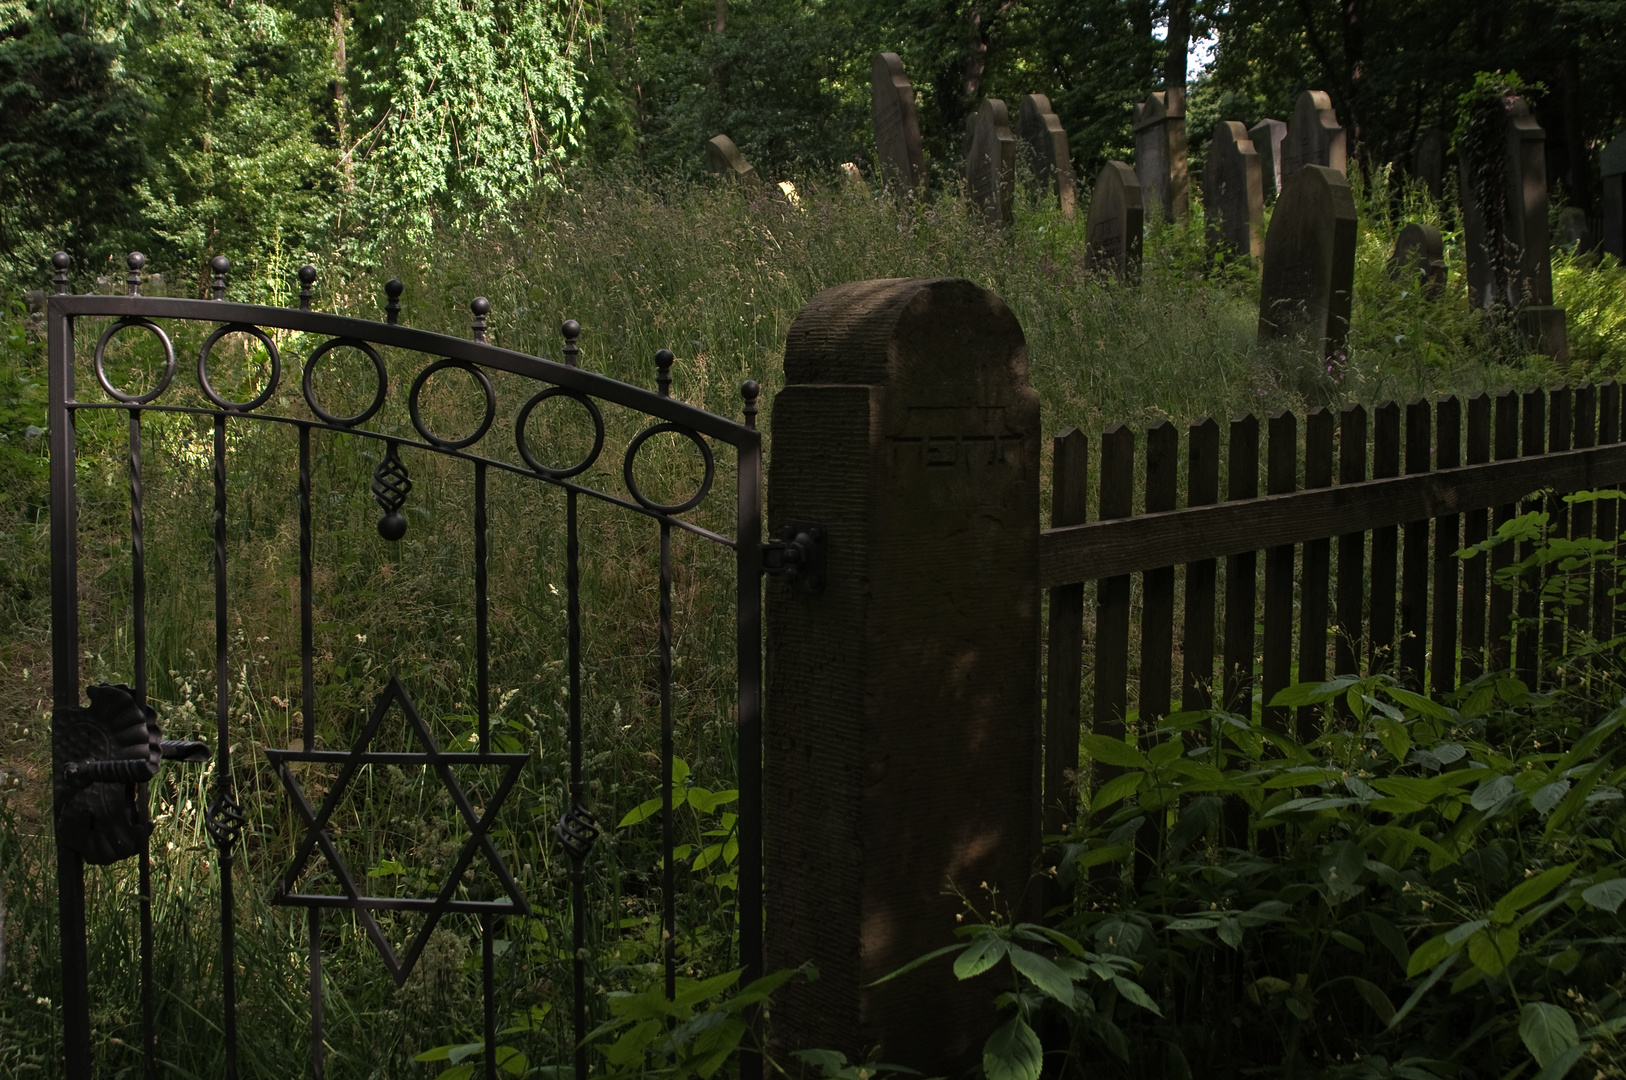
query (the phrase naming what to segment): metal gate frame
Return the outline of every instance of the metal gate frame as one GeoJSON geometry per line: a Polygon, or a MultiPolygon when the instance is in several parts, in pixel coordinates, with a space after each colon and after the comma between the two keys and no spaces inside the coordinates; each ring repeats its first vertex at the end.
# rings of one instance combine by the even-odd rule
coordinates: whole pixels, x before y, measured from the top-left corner
{"type": "MultiPolygon", "coordinates": [[[[310,921],[312,1073],[323,1077],[320,911],[339,906],[371,924],[371,910],[403,901],[364,897],[330,854],[348,896],[328,897],[293,893],[297,871],[316,847],[331,848],[321,827],[344,781],[360,764],[387,761],[433,766],[472,833],[437,899],[417,902],[429,914],[420,944],[439,915],[452,909],[480,915],[484,977],[485,1075],[497,1076],[492,923],[502,914],[529,910],[485,832],[526,756],[490,753],[489,733],[485,478],[489,469],[525,476],[565,491],[570,805],[555,830],[572,866],[575,1071],[586,1077],[585,858],[599,830],[586,805],[581,724],[578,498],[594,498],[656,520],[661,533],[660,674],[662,734],[665,973],[669,995],[674,980],[671,530],[683,529],[735,550],[739,777],[737,935],[746,982],[762,975],[761,778],[761,578],[765,553],[780,573],[803,552],[761,544],[761,438],[755,427],[757,384],[745,382],[743,424],[684,404],[669,397],[671,352],[661,350],[658,394],[575,367],[577,323],[565,323],[564,364],[500,348],[485,342],[487,301],[473,302],[473,341],[399,326],[400,281],[390,280],[385,324],[310,310],[314,268],[302,266],[299,307],[279,308],[225,301],[229,260],[216,256],[211,301],[140,296],[142,255],[130,254],[126,296],[69,294],[70,256],[58,251],[48,321],[53,693],[53,803],[56,822],[66,1075],[72,1080],[90,1080],[92,1066],[83,864],[135,856],[140,860],[143,1057],[147,1077],[156,1077],[150,874],[146,834],[140,819],[123,831],[104,828],[108,812],[144,789],[162,759],[205,760],[203,744],[162,743],[146,698],[146,598],[141,441],[143,413],[187,413],[211,418],[214,432],[216,788],[206,821],[221,871],[222,984],[228,1080],[237,1077],[232,855],[242,820],[232,787],[228,706],[225,447],[228,425],[254,420],[290,424],[299,431],[303,741],[300,751],[269,752],[307,831],[277,893],[279,902],[306,907],[310,921]],[[378,440],[387,448],[370,487],[384,513],[378,531],[398,540],[406,527],[398,512],[411,483],[396,448],[408,447],[466,461],[475,469],[474,521],[479,748],[477,753],[442,753],[398,682],[391,681],[354,749],[315,751],[310,434],[314,429],[378,440]],[[82,708],[78,642],[76,415],[93,409],[128,413],[134,688],[99,688],[90,708],[82,708]],[[633,479],[633,461],[644,440],[663,431],[685,436],[702,450],[707,483],[684,504],[664,505],[647,498],[633,479]],[[543,467],[525,445],[524,426],[531,409],[551,396],[566,396],[585,406],[599,434],[590,456],[571,468],[543,467]],[[432,435],[418,417],[417,395],[431,373],[448,367],[470,373],[486,391],[487,419],[467,440],[444,440],[432,435]],[[338,346],[359,349],[373,361],[379,383],[373,406],[353,417],[325,413],[313,395],[310,374],[317,357],[338,346]],[[268,350],[273,369],[266,390],[249,402],[227,401],[207,381],[209,349],[227,333],[248,333],[268,350]],[[595,398],[659,420],[630,441],[623,470],[629,498],[573,483],[602,450],[604,427],[595,398]],[[166,353],[166,368],[154,389],[140,396],[120,393],[103,371],[103,352],[112,336],[126,327],[155,334],[166,353]],[[496,412],[493,389],[482,368],[508,372],[544,385],[517,416],[515,439],[527,467],[466,451],[484,436],[496,412]],[[417,372],[408,400],[419,440],[386,435],[362,426],[387,400],[389,377],[376,345],[439,357],[417,372]],[[217,324],[198,360],[198,385],[213,408],[160,404],[176,372],[174,348],[156,319],[217,324]],[[280,355],[265,329],[309,333],[325,339],[306,359],[303,396],[316,420],[264,413],[282,375],[280,355]],[[735,536],[721,536],[680,518],[706,498],[714,472],[707,439],[736,449],[735,536]],[[76,391],[75,318],[114,317],[89,365],[107,400],[82,400],[76,391]],[[447,767],[453,763],[503,766],[508,774],[483,816],[475,817],[447,767]],[[477,850],[487,855],[509,895],[506,901],[453,901],[451,888],[477,850]],[[371,733],[391,706],[401,706],[426,749],[422,754],[380,754],[366,749],[371,733]],[[309,805],[286,766],[291,760],[339,763],[340,775],[320,810],[309,805]]],[[[417,948],[398,960],[377,933],[391,973],[404,980],[417,948]]],[[[755,1051],[741,1054],[741,1076],[761,1075],[755,1051]]]]}

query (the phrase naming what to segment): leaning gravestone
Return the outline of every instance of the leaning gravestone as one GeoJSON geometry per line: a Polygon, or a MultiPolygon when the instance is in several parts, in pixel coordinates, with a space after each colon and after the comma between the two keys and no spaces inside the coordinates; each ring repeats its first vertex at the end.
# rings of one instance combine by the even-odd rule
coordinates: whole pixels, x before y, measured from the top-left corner
{"type": "Polygon", "coordinates": [[[1136,106],[1134,114],[1135,146],[1135,171],[1140,180],[1147,206],[1160,205],[1165,221],[1183,220],[1187,214],[1188,184],[1184,89],[1176,87],[1150,94],[1145,102],[1136,106]]]}
{"type": "Polygon", "coordinates": [[[1422,131],[1419,135],[1414,158],[1414,174],[1436,202],[1442,197],[1449,136],[1439,128],[1429,128],[1422,131]]]}
{"type": "Polygon", "coordinates": [[[1067,218],[1074,216],[1076,179],[1070,156],[1067,134],[1045,95],[1029,94],[1023,96],[1020,107],[1019,134],[1029,151],[1035,180],[1041,187],[1049,188],[1057,197],[1060,208],[1067,218]]]}
{"type": "Polygon", "coordinates": [[[1514,312],[1535,350],[1562,362],[1567,361],[1567,330],[1564,310],[1553,306],[1544,132],[1522,97],[1511,96],[1503,100],[1505,137],[1501,147],[1493,147],[1490,160],[1476,162],[1468,152],[1459,153],[1470,303],[1484,310],[1503,308],[1514,312]],[[1506,211],[1499,220],[1490,220],[1477,192],[1481,180],[1500,190],[1500,200],[1506,211]]]}
{"type": "Polygon", "coordinates": [[[1602,230],[1601,245],[1603,250],[1626,262],[1626,131],[1606,146],[1600,157],[1600,169],[1602,180],[1602,230]]]}
{"type": "Polygon", "coordinates": [[[1389,269],[1393,279],[1400,280],[1408,274],[1414,275],[1419,284],[1422,294],[1430,299],[1437,299],[1443,291],[1447,280],[1447,272],[1444,260],[1443,238],[1438,228],[1430,224],[1412,223],[1404,227],[1398,237],[1389,262],[1389,269]]]}
{"type": "Polygon", "coordinates": [[[1281,147],[1286,135],[1287,125],[1284,121],[1266,118],[1260,121],[1249,129],[1249,137],[1260,157],[1263,187],[1266,197],[1273,198],[1280,193],[1282,180],[1281,170],[1282,160],[1281,147]]]}
{"type": "Polygon", "coordinates": [[[1142,255],[1144,216],[1143,190],[1136,172],[1123,162],[1112,161],[1105,166],[1099,176],[1091,196],[1086,224],[1085,268],[1089,271],[1112,274],[1121,282],[1138,282],[1142,255]]]}
{"type": "Polygon", "coordinates": [[[739,181],[754,181],[758,178],[756,172],[727,135],[719,134],[708,141],[706,145],[709,165],[713,174],[727,176],[739,181]]]}
{"type": "Polygon", "coordinates": [[[1040,852],[1038,649],[1040,417],[1021,326],[1001,298],[961,279],[893,279],[836,285],[813,298],[792,323],[785,351],[785,387],[774,400],[768,507],[769,532],[817,522],[829,537],[825,589],[816,595],[774,582],[766,587],[764,843],[769,971],[815,962],[818,980],[793,980],[775,995],[773,1040],[786,1050],[811,1046],[843,1051],[849,1061],[898,1060],[935,1076],[959,1076],[979,1063],[984,1040],[1000,1021],[984,984],[955,980],[947,956],[880,986],[875,981],[933,950],[955,943],[963,896],[984,903],[993,888],[1014,919],[1033,917],[1038,890],[1030,885],[1040,852]]]}
{"type": "Polygon", "coordinates": [[[1261,231],[1263,220],[1262,171],[1260,157],[1242,124],[1235,121],[1221,121],[1216,125],[1204,168],[1202,192],[1210,242],[1227,246],[1234,252],[1258,259],[1263,255],[1264,240],[1261,231]]]}
{"type": "Polygon", "coordinates": [[[1288,342],[1313,349],[1318,360],[1327,361],[1344,348],[1350,320],[1356,248],[1356,221],[1354,201],[1348,181],[1341,171],[1318,165],[1304,165],[1284,181],[1284,189],[1275,206],[1267,235],[1262,271],[1258,335],[1260,342],[1288,342]]]}
{"type": "Polygon", "coordinates": [[[989,222],[998,225],[1007,225],[1013,222],[1016,142],[1009,125],[1008,110],[1001,99],[984,99],[976,113],[967,119],[967,177],[968,191],[973,201],[982,208],[989,222]]]}
{"type": "Polygon", "coordinates": [[[878,153],[880,171],[889,183],[901,190],[917,194],[924,190],[926,179],[926,169],[917,115],[914,90],[897,53],[876,53],[872,63],[872,118],[878,153]]]}
{"type": "Polygon", "coordinates": [[[1328,94],[1320,91],[1306,91],[1300,95],[1282,145],[1281,183],[1284,189],[1292,174],[1307,165],[1320,165],[1342,173],[1346,171],[1346,142],[1344,129],[1339,125],[1328,94]]]}

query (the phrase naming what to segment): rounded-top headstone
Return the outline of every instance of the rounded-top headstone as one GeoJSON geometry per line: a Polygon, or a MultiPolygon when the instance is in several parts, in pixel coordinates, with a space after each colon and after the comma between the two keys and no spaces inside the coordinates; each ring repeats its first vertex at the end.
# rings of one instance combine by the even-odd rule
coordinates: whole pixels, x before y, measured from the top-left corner
{"type": "Polygon", "coordinates": [[[1227,246],[1234,252],[1256,259],[1263,255],[1263,188],[1260,156],[1243,125],[1235,121],[1220,121],[1216,125],[1204,168],[1203,197],[1210,241],[1227,246]]]}
{"type": "Polygon", "coordinates": [[[1347,337],[1351,309],[1355,261],[1356,219],[1354,200],[1347,178],[1341,171],[1318,165],[1305,165],[1288,177],[1274,210],[1267,235],[1263,267],[1258,331],[1260,341],[1295,342],[1314,351],[1323,362],[1342,351],[1347,337]]]}
{"type": "Polygon", "coordinates": [[[757,177],[754,167],[749,163],[727,135],[720,134],[707,141],[706,147],[709,166],[713,174],[727,176],[740,181],[755,181],[757,177]]]}
{"type": "Polygon", "coordinates": [[[1140,180],[1146,206],[1160,205],[1165,220],[1184,220],[1188,206],[1187,140],[1186,136],[1185,89],[1172,86],[1164,91],[1151,93],[1144,102],[1134,107],[1135,171],[1140,180]]]}
{"type": "Polygon", "coordinates": [[[872,119],[881,172],[888,182],[901,190],[917,193],[923,190],[926,180],[926,167],[920,133],[913,86],[906,74],[901,59],[895,52],[876,53],[872,61],[871,85],[872,93],[872,119]]]}
{"type": "Polygon", "coordinates": [[[768,483],[769,534],[798,523],[819,523],[828,537],[826,591],[813,595],[770,582],[766,606],[764,852],[769,970],[814,961],[821,978],[787,984],[775,999],[775,1042],[905,1061],[931,1075],[961,1075],[979,1063],[983,1042],[1000,1021],[981,986],[953,979],[946,957],[910,977],[872,985],[911,960],[954,942],[961,899],[994,887],[1017,919],[1031,917],[1038,891],[1029,887],[1040,841],[1038,653],[1039,414],[1021,326],[1000,297],[962,279],[894,279],[843,284],[817,294],[796,317],[786,340],[784,386],[773,401],[774,448],[768,483]]]}
{"type": "Polygon", "coordinates": [[[1018,125],[1020,137],[1027,147],[1035,181],[1042,187],[1049,188],[1057,197],[1060,208],[1068,218],[1074,215],[1076,179],[1070,156],[1067,134],[1045,94],[1026,94],[1021,100],[1018,125]]]}
{"type": "Polygon", "coordinates": [[[1010,129],[1008,111],[1002,99],[983,99],[976,113],[968,118],[967,185],[972,200],[983,209],[988,221],[993,224],[1009,224],[1014,220],[1015,138],[1010,129]]]}
{"type": "Polygon", "coordinates": [[[1266,196],[1272,198],[1279,194],[1281,187],[1282,144],[1286,136],[1287,124],[1283,121],[1267,118],[1260,121],[1249,129],[1249,137],[1260,157],[1263,189],[1266,196]]]}
{"type": "Polygon", "coordinates": [[[1323,91],[1307,90],[1300,95],[1282,145],[1281,182],[1284,190],[1292,174],[1307,165],[1323,166],[1341,173],[1346,172],[1346,140],[1344,130],[1338,121],[1329,95],[1323,91]]]}
{"type": "Polygon", "coordinates": [[[1438,200],[1442,197],[1449,138],[1443,130],[1436,128],[1427,128],[1419,134],[1414,156],[1414,174],[1433,199],[1438,200]]]}
{"type": "Polygon", "coordinates": [[[1136,172],[1123,162],[1111,161],[1101,170],[1091,196],[1086,224],[1085,268],[1090,271],[1111,274],[1120,281],[1131,282],[1138,280],[1142,253],[1144,221],[1144,204],[1142,187],[1136,172]]]}
{"type": "Polygon", "coordinates": [[[1415,275],[1423,294],[1431,299],[1436,298],[1443,292],[1447,279],[1442,235],[1437,227],[1423,223],[1410,223],[1404,227],[1398,237],[1389,262],[1390,275],[1398,281],[1408,274],[1415,275]]]}

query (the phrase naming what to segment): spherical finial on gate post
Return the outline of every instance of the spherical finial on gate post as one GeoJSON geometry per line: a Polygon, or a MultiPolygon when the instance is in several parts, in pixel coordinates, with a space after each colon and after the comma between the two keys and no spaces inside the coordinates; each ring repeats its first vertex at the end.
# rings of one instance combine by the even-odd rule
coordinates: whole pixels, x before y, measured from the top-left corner
{"type": "Polygon", "coordinates": [[[578,321],[574,319],[568,319],[561,325],[561,333],[564,339],[563,354],[565,364],[570,367],[579,367],[579,349],[577,345],[577,340],[581,332],[581,327],[578,321]]]}
{"type": "Polygon", "coordinates": [[[675,359],[674,353],[670,350],[664,348],[657,351],[654,358],[658,369],[657,382],[659,392],[662,397],[670,397],[670,386],[671,382],[670,371],[675,359]]]}
{"type": "Polygon", "coordinates": [[[397,278],[390,278],[385,285],[385,291],[387,296],[386,311],[386,322],[393,326],[399,322],[400,304],[400,298],[404,290],[404,284],[397,278]]]}
{"type": "Polygon", "coordinates": [[[470,309],[473,314],[472,327],[473,339],[478,342],[486,342],[487,319],[491,306],[490,302],[485,296],[478,296],[470,304],[470,309]]]}
{"type": "Polygon", "coordinates": [[[56,294],[61,295],[68,293],[68,283],[69,279],[68,270],[72,263],[72,258],[66,251],[56,251],[52,257],[53,273],[53,280],[56,294]]]}
{"type": "Polygon", "coordinates": [[[144,254],[135,250],[127,255],[127,264],[129,271],[127,277],[127,295],[134,297],[140,295],[141,271],[147,262],[144,254]]]}
{"type": "Polygon", "coordinates": [[[747,380],[742,383],[740,392],[744,405],[743,409],[745,426],[754,430],[756,426],[756,418],[758,411],[757,402],[760,392],[760,385],[754,380],[747,380]]]}
{"type": "Polygon", "coordinates": [[[311,310],[312,288],[317,276],[317,271],[313,265],[305,264],[298,269],[298,278],[301,284],[299,303],[300,310],[311,310]]]}
{"type": "Polygon", "coordinates": [[[211,261],[210,266],[214,275],[212,286],[212,300],[223,301],[227,285],[227,276],[231,268],[231,261],[225,255],[217,255],[211,261]]]}

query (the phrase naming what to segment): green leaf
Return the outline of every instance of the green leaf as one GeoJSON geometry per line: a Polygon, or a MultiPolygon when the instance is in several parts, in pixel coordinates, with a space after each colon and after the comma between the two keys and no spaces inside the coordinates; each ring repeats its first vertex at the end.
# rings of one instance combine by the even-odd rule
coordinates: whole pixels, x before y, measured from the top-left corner
{"type": "Polygon", "coordinates": [[[661,810],[663,806],[663,798],[658,797],[644,802],[627,813],[619,823],[617,828],[622,828],[642,822],[661,810]]]}
{"type": "Polygon", "coordinates": [[[1397,761],[1404,762],[1410,750],[1412,743],[1411,737],[1402,722],[1385,716],[1380,716],[1374,720],[1373,727],[1379,741],[1397,761]]]}
{"type": "Polygon", "coordinates": [[[1531,804],[1539,813],[1546,815],[1559,804],[1564,796],[1571,789],[1571,782],[1566,779],[1561,779],[1545,785],[1535,792],[1531,799],[1531,804]]]}
{"type": "Polygon", "coordinates": [[[1243,940],[1243,929],[1239,921],[1234,917],[1228,916],[1220,920],[1217,929],[1217,935],[1221,941],[1233,949],[1239,948],[1243,940]]]}
{"type": "Polygon", "coordinates": [[[942,947],[915,959],[896,970],[867,985],[874,986],[887,982],[919,967],[940,956],[965,949],[967,945],[963,943],[958,943],[942,947]]]}
{"type": "Polygon", "coordinates": [[[987,1080],[1037,1080],[1042,1066],[1042,1048],[1036,1035],[1019,1013],[996,1030],[985,1042],[983,1054],[983,1069],[987,1080]]]}
{"type": "Polygon", "coordinates": [[[974,977],[994,966],[1006,954],[1007,946],[1005,940],[994,934],[986,934],[976,939],[955,961],[953,967],[955,977],[962,980],[974,977]]]}
{"type": "Polygon", "coordinates": [[[1351,977],[1359,995],[1373,1011],[1381,1022],[1387,1025],[1393,1020],[1396,1014],[1395,1007],[1383,990],[1373,983],[1361,977],[1351,977]]]}
{"type": "Polygon", "coordinates": [[[1320,876],[1327,886],[1331,901],[1335,903],[1362,891],[1359,879],[1365,867],[1365,855],[1360,846],[1348,840],[1342,840],[1330,847],[1320,859],[1320,876]]]}
{"type": "Polygon", "coordinates": [[[1567,879],[1575,869],[1576,863],[1571,863],[1546,870],[1523,881],[1510,890],[1497,902],[1492,911],[1491,918],[1498,923],[1509,923],[1513,921],[1517,912],[1542,898],[1567,879]]]}
{"type": "Polygon", "coordinates": [[[407,868],[396,860],[385,858],[376,866],[367,871],[367,877],[376,878],[385,876],[400,875],[408,873],[407,868]]]}
{"type": "Polygon", "coordinates": [[[1139,750],[1120,739],[1092,733],[1081,736],[1081,747],[1092,760],[1106,764],[1129,768],[1146,769],[1150,768],[1150,763],[1139,750]]]}
{"type": "Polygon", "coordinates": [[[1121,844],[1100,846],[1093,848],[1081,855],[1076,861],[1077,868],[1084,869],[1105,863],[1124,859],[1132,853],[1131,845],[1121,844]]]}
{"type": "Polygon", "coordinates": [[[1518,952],[1519,940],[1517,928],[1509,926],[1493,931],[1487,928],[1475,932],[1468,940],[1467,949],[1470,962],[1488,976],[1493,977],[1502,973],[1518,952]]]}
{"type": "Polygon", "coordinates": [[[1384,691],[1394,700],[1416,711],[1419,715],[1448,722],[1458,720],[1457,715],[1451,710],[1435,702],[1429,698],[1398,686],[1387,686],[1384,691]]]}
{"type": "Polygon", "coordinates": [[[1584,1045],[1577,1045],[1567,1049],[1535,1075],[1531,1080],[1563,1080],[1574,1066],[1587,1052],[1589,1048],[1584,1045]]]}
{"type": "Polygon", "coordinates": [[[1595,884],[1582,891],[1582,897],[1590,906],[1614,913],[1618,912],[1623,902],[1626,902],[1626,878],[1616,878],[1595,884]]]}
{"type": "Polygon", "coordinates": [[[1160,1017],[1163,1015],[1159,1007],[1140,985],[1132,980],[1121,976],[1114,976],[1113,985],[1124,999],[1160,1017]]]}
{"type": "Polygon", "coordinates": [[[1008,955],[1013,967],[1047,995],[1064,1004],[1070,1005],[1073,999],[1073,989],[1071,979],[1046,957],[1014,945],[1008,945],[1008,955]]]}
{"type": "Polygon", "coordinates": [[[1504,799],[1513,794],[1515,790],[1515,784],[1512,777],[1503,775],[1485,781],[1476,788],[1469,802],[1474,809],[1483,812],[1488,811],[1497,805],[1504,799]]]}
{"type": "Polygon", "coordinates": [[[1544,1068],[1578,1045],[1579,1041],[1572,1018],[1564,1009],[1546,1002],[1527,1002],[1520,1011],[1519,1036],[1536,1062],[1544,1068]]]}
{"type": "Polygon", "coordinates": [[[1097,791],[1091,801],[1091,811],[1099,811],[1118,802],[1139,790],[1147,774],[1141,771],[1131,771],[1112,778],[1097,791]]]}
{"type": "Polygon", "coordinates": [[[1401,932],[1385,917],[1375,912],[1368,911],[1367,918],[1375,939],[1393,956],[1403,970],[1407,967],[1410,951],[1401,932]]]}
{"type": "Polygon", "coordinates": [[[1396,1013],[1387,1026],[1392,1029],[1402,1021],[1415,1007],[1429,990],[1448,972],[1455,962],[1459,954],[1453,953],[1436,966],[1427,978],[1422,981],[1396,1013]]]}

